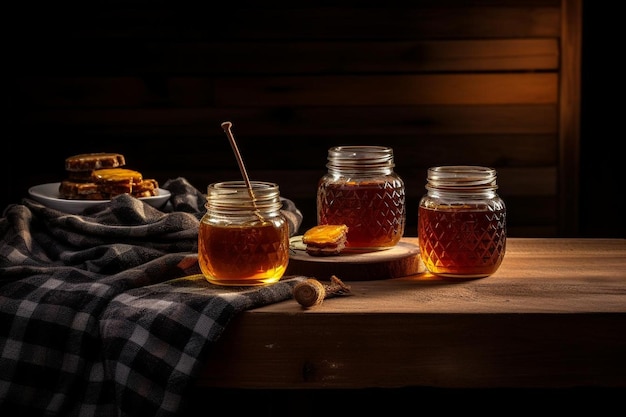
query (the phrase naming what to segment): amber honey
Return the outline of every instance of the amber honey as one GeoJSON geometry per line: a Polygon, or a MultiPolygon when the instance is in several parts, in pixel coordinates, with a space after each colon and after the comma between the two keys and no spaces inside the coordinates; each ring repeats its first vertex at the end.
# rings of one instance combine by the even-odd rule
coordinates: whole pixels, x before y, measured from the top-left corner
{"type": "Polygon", "coordinates": [[[380,146],[337,146],[329,149],[327,167],[329,172],[320,179],[317,190],[317,221],[318,225],[331,224],[345,224],[348,228],[346,248],[381,249],[392,247],[398,243],[404,234],[406,215],[404,182],[393,170],[394,164],[392,148],[380,146]]]}
{"type": "Polygon", "coordinates": [[[506,235],[504,227],[506,213],[504,209],[492,211],[459,209],[454,207],[431,209],[420,207],[418,224],[419,246],[423,261],[427,269],[432,273],[444,276],[476,278],[491,275],[498,269],[504,257],[506,246],[506,235]]]}
{"type": "Polygon", "coordinates": [[[282,205],[277,184],[255,181],[251,182],[252,193],[243,181],[229,181],[209,185],[206,205],[207,211],[200,222],[198,233],[198,260],[201,271],[207,280],[213,284],[235,286],[248,286],[270,284],[277,282],[285,272],[289,259],[289,225],[280,211],[282,205]]]}
{"type": "Polygon", "coordinates": [[[503,260],[506,250],[506,206],[496,192],[497,187],[495,169],[476,166],[443,166],[428,169],[427,194],[421,198],[418,211],[418,238],[421,258],[427,270],[436,275],[458,278],[479,278],[488,276],[496,272],[503,260]]]}
{"type": "Polygon", "coordinates": [[[284,221],[279,226],[267,221],[262,224],[246,226],[239,225],[233,226],[217,226],[202,222],[200,225],[198,243],[198,262],[203,273],[210,282],[221,285],[259,285],[271,283],[278,281],[284,273],[288,264],[289,257],[288,236],[288,226],[284,221]]]}
{"type": "Polygon", "coordinates": [[[383,181],[375,182],[369,181],[367,182],[325,183],[320,185],[318,192],[318,224],[344,224],[348,226],[348,230],[346,247],[363,248],[391,247],[398,243],[403,234],[405,223],[405,198],[404,189],[401,183],[383,181]]]}

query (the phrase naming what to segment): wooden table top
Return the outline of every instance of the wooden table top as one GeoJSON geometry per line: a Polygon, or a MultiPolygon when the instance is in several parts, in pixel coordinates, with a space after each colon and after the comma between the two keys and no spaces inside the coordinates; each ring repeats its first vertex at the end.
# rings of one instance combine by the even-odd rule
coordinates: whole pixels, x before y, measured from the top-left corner
{"type": "MultiPolygon", "coordinates": [[[[400,278],[348,282],[352,295],[327,299],[319,306],[305,310],[294,299],[241,313],[228,327],[209,356],[199,386],[237,388],[353,388],[418,386],[437,387],[575,387],[579,386],[626,387],[626,239],[554,239],[508,238],[505,258],[499,270],[491,276],[475,280],[441,279],[426,273],[400,278]]],[[[418,243],[416,238],[404,238],[408,242],[418,243]]]]}

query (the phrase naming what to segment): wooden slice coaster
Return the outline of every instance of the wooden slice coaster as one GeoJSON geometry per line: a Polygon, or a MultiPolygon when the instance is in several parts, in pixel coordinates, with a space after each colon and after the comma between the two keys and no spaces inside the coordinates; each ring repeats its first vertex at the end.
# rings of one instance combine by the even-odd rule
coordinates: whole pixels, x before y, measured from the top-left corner
{"type": "Polygon", "coordinates": [[[322,280],[328,280],[333,274],[345,281],[356,281],[375,280],[395,278],[417,274],[424,272],[425,268],[419,256],[419,246],[402,240],[394,247],[382,250],[375,250],[367,252],[353,252],[347,251],[335,256],[312,256],[306,253],[304,245],[301,240],[303,236],[295,236],[290,239],[291,255],[285,275],[299,275],[316,278],[322,280]]]}

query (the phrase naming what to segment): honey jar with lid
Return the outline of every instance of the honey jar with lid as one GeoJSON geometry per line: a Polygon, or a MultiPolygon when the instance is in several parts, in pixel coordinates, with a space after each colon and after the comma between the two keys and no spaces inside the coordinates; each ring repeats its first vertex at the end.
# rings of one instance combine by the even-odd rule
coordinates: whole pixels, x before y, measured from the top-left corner
{"type": "Polygon", "coordinates": [[[392,148],[383,146],[337,146],[329,148],[326,167],[328,171],[318,182],[316,203],[317,207],[317,221],[318,225],[331,224],[345,224],[348,228],[346,248],[367,250],[372,249],[383,249],[395,246],[403,236],[406,219],[405,192],[404,182],[394,170],[394,156],[392,148]]]}
{"type": "Polygon", "coordinates": [[[497,175],[495,169],[481,166],[439,166],[429,168],[427,174],[426,194],[421,198],[418,209],[418,239],[421,258],[427,270],[435,275],[454,278],[479,278],[488,276],[496,272],[504,258],[506,247],[506,205],[497,193],[497,175]]]}
{"type": "Polygon", "coordinates": [[[280,210],[282,206],[278,185],[270,182],[252,181],[249,189],[244,181],[226,181],[208,185],[206,211],[200,222],[198,236],[198,260],[201,271],[207,280],[214,284],[228,286],[254,286],[271,284],[279,281],[287,267],[289,259],[289,225],[280,210]]]}

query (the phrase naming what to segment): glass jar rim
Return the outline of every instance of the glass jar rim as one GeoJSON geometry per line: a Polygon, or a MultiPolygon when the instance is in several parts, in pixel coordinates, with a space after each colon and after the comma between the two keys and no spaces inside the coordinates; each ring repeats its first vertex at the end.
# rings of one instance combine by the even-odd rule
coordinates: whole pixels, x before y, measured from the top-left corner
{"type": "Polygon", "coordinates": [[[451,165],[447,166],[438,166],[429,168],[427,174],[427,189],[435,188],[440,189],[456,189],[460,188],[469,189],[497,189],[496,179],[498,177],[494,168],[483,166],[461,165],[451,165]]]}
{"type": "Polygon", "coordinates": [[[392,147],[372,145],[349,145],[345,146],[335,146],[328,149],[328,158],[327,168],[339,167],[344,168],[354,167],[355,168],[367,166],[368,167],[394,167],[393,156],[393,151],[392,147]]]}
{"type": "MultiPolygon", "coordinates": [[[[224,181],[216,182],[209,184],[208,189],[217,189],[226,191],[231,190],[234,192],[241,190],[243,188],[247,190],[248,185],[245,181],[241,180],[230,180],[228,181],[224,181]]],[[[276,183],[265,181],[251,180],[250,185],[253,190],[258,189],[278,189],[278,185],[276,183]]]]}
{"type": "Polygon", "coordinates": [[[252,196],[246,182],[242,180],[235,180],[211,183],[207,188],[206,202],[205,207],[213,206],[218,208],[253,209],[276,209],[282,207],[282,201],[280,200],[279,187],[276,183],[265,181],[250,181],[250,186],[252,190],[252,196]]]}

